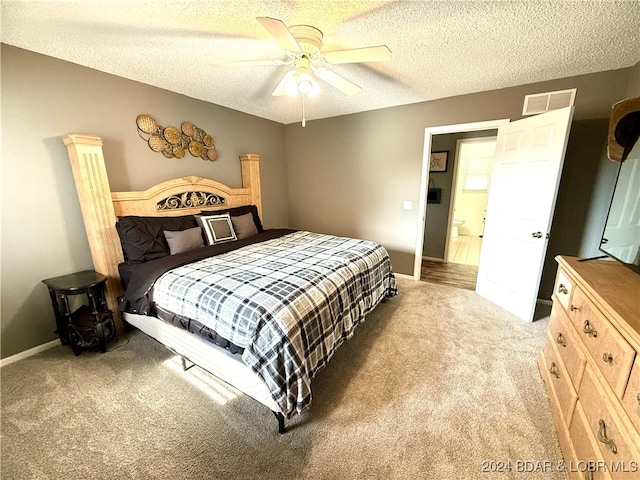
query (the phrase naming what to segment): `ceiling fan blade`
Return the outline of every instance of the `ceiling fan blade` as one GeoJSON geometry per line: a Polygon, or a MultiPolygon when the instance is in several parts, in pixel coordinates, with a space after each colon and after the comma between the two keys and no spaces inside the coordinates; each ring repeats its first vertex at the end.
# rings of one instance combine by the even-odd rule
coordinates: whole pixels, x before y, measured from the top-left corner
{"type": "Polygon", "coordinates": [[[289,65],[293,63],[293,60],[283,61],[285,60],[249,60],[245,61],[239,61],[217,62],[212,63],[211,65],[219,67],[225,67],[248,66],[272,66],[289,65]]]}
{"type": "Polygon", "coordinates": [[[343,50],[324,53],[324,57],[327,62],[332,64],[351,63],[385,61],[391,59],[391,51],[387,46],[383,45],[375,46],[343,50]]]}
{"type": "Polygon", "coordinates": [[[257,19],[262,25],[278,42],[286,51],[297,52],[301,50],[301,48],[284,23],[280,20],[268,17],[257,17],[257,19]]]}
{"type": "Polygon", "coordinates": [[[362,88],[341,76],[329,70],[325,69],[316,69],[314,72],[317,77],[336,88],[349,95],[353,95],[359,92],[362,88]]]}
{"type": "Polygon", "coordinates": [[[291,70],[286,73],[277,86],[273,92],[271,96],[280,96],[287,95],[289,92],[288,84],[292,79],[295,73],[295,70],[291,70]]]}

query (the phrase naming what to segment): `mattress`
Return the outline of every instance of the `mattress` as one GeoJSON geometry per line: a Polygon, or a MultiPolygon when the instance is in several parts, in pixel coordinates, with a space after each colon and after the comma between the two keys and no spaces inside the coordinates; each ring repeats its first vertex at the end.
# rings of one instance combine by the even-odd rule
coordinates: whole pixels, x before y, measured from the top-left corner
{"type": "Polygon", "coordinates": [[[153,316],[128,313],[124,312],[123,316],[126,322],[132,325],[153,338],[175,353],[193,363],[257,401],[266,406],[274,412],[280,412],[264,382],[248,367],[244,364],[240,355],[230,353],[228,350],[214,346],[206,340],[185,330],[171,325],[153,316]]]}
{"type": "MultiPolygon", "coordinates": [[[[209,341],[223,346],[226,350],[210,347],[224,352],[242,363],[253,375],[258,377],[271,395],[270,405],[287,418],[308,408],[312,402],[311,381],[317,372],[326,365],[340,345],[354,334],[355,329],[381,301],[398,293],[387,250],[374,242],[299,231],[266,232],[256,241],[230,247],[212,256],[198,253],[161,259],[161,267],[143,265],[143,284],[136,281],[137,270],[132,276],[123,304],[129,307],[129,313],[159,314],[165,321],[144,326],[155,338],[164,343],[166,326],[188,335],[197,334],[205,346],[209,341]]],[[[199,365],[205,355],[197,343],[200,361],[190,359],[199,365]]]]}

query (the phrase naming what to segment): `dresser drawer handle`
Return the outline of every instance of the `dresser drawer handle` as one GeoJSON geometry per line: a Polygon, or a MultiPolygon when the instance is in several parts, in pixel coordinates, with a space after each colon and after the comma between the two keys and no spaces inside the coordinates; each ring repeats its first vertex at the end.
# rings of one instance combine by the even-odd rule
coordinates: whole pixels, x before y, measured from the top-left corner
{"type": "Polygon", "coordinates": [[[550,373],[556,377],[554,378],[559,378],[559,373],[556,366],[555,362],[552,362],[550,367],[549,370],[550,373]]]}
{"type": "Polygon", "coordinates": [[[562,346],[562,347],[566,347],[567,343],[565,339],[562,334],[563,333],[558,333],[556,340],[556,343],[562,346]]]}
{"type": "Polygon", "coordinates": [[[609,353],[604,353],[603,356],[603,361],[606,363],[611,363],[613,360],[613,358],[611,354],[609,353]]]}
{"type": "Polygon", "coordinates": [[[570,307],[571,312],[577,311],[581,309],[577,306],[572,304],[570,307]]]}
{"type": "Polygon", "coordinates": [[[599,422],[598,439],[601,443],[605,444],[610,451],[615,454],[617,453],[617,448],[613,440],[607,437],[606,432],[606,428],[604,420],[600,419],[599,422]]]}
{"type": "Polygon", "coordinates": [[[583,332],[588,336],[593,337],[597,337],[597,330],[593,329],[590,325],[590,324],[589,320],[585,320],[583,328],[583,332]]]}
{"type": "Polygon", "coordinates": [[[559,284],[558,288],[558,292],[562,294],[568,294],[568,289],[563,284],[559,284]]]}

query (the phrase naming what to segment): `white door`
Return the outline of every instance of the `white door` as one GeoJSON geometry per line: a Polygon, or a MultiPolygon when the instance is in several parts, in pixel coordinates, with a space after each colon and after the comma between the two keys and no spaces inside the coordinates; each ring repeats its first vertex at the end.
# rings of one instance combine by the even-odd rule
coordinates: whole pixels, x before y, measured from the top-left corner
{"type": "Polygon", "coordinates": [[[476,288],[477,293],[524,320],[532,322],[536,303],[538,289],[545,257],[557,193],[573,111],[573,107],[568,107],[507,124],[498,128],[494,168],[492,173],[485,228],[476,288]]]}

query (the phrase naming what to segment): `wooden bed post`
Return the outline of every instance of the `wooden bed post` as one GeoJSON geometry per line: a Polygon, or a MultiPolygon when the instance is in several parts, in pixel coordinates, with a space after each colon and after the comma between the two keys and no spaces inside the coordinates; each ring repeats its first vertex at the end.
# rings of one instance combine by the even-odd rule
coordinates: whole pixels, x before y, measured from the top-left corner
{"type": "Polygon", "coordinates": [[[260,184],[259,155],[255,154],[240,155],[242,174],[242,180],[243,188],[248,188],[250,191],[250,195],[251,203],[257,206],[258,212],[261,219],[263,218],[262,215],[261,189],[260,184]]]}
{"type": "MultiPolygon", "coordinates": [[[[155,200],[156,193],[153,188],[143,192],[111,192],[106,170],[102,147],[102,139],[98,136],[90,134],[68,134],[62,138],[68,151],[95,270],[108,277],[105,295],[109,309],[113,311],[117,333],[124,333],[124,323],[118,308],[118,298],[124,295],[117,265],[123,261],[121,243],[115,226],[117,209],[119,215],[150,215],[171,214],[173,210],[159,212],[155,200]]],[[[255,154],[240,155],[243,189],[231,189],[219,183],[195,177],[186,177],[161,184],[163,193],[170,194],[184,193],[183,186],[186,180],[190,187],[222,195],[233,206],[255,204],[262,218],[262,209],[259,164],[259,155],[255,154]]],[[[196,206],[180,210],[185,214],[199,213],[201,206],[196,206]]]]}
{"type": "Polygon", "coordinates": [[[63,137],[63,141],[67,147],[74,177],[95,270],[108,277],[105,294],[108,307],[113,313],[117,333],[124,333],[124,325],[118,307],[118,299],[123,293],[117,265],[123,261],[123,256],[120,241],[115,226],[116,219],[104,161],[101,138],[95,135],[87,134],[70,134],[63,137]]]}

